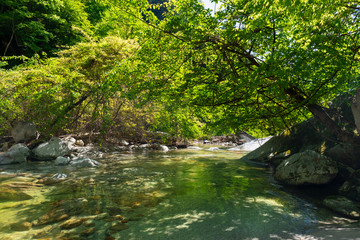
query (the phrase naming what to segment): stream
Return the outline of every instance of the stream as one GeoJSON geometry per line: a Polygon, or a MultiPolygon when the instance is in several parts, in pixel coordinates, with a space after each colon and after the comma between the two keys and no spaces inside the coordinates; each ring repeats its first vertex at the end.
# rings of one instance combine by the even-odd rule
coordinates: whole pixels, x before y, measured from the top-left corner
{"type": "Polygon", "coordinates": [[[240,157],[246,153],[224,149],[215,150],[202,146],[202,149],[185,149],[166,152],[147,152],[134,154],[124,153],[115,153],[107,154],[97,160],[103,164],[96,168],[78,169],[65,166],[55,166],[50,162],[34,162],[21,165],[4,165],[0,167],[0,239],[172,239],[297,239],[313,231],[319,224],[333,219],[333,214],[317,205],[317,200],[287,190],[273,179],[269,169],[259,163],[239,161],[240,157]],[[63,174],[63,179],[55,181],[52,177],[56,173],[63,174]]]}

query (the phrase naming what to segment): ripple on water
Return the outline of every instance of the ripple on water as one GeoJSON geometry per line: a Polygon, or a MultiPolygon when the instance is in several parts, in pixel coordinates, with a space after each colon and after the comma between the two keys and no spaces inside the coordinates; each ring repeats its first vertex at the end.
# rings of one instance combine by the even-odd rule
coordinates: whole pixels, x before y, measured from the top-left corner
{"type": "MultiPolygon", "coordinates": [[[[16,189],[30,197],[0,202],[0,239],[71,238],[102,239],[106,237],[130,239],[244,239],[293,238],[294,234],[300,234],[315,225],[321,217],[313,205],[286,192],[274,182],[268,170],[261,166],[239,161],[240,154],[220,149],[210,152],[206,150],[188,150],[163,153],[129,154],[110,154],[99,160],[103,166],[90,169],[80,169],[54,168],[47,163],[33,165],[24,171],[27,175],[9,174],[0,174],[0,188],[16,189]],[[68,177],[51,185],[45,185],[39,180],[57,173],[66,174],[68,177]]],[[[14,168],[13,172],[19,171],[14,168]]]]}

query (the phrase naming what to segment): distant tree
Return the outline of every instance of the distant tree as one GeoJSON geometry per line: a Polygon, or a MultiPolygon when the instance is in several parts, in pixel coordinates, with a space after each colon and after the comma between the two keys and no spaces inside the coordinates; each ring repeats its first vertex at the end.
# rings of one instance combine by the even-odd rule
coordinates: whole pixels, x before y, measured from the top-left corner
{"type": "Polygon", "coordinates": [[[90,23],[87,18],[88,15],[85,10],[85,6],[82,0],[25,0],[5,0],[0,2],[0,51],[1,56],[21,55],[31,56],[37,53],[45,52],[52,53],[58,49],[65,45],[72,45],[87,38],[91,33],[91,28],[90,23]]]}

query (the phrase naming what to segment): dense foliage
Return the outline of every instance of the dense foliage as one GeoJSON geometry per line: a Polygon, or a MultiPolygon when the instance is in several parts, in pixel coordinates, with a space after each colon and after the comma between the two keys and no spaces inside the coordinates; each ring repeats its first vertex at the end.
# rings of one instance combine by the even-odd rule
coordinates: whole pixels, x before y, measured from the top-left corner
{"type": "Polygon", "coordinates": [[[85,6],[84,1],[80,0],[60,0],[52,1],[30,0],[6,0],[0,2],[0,35],[1,43],[0,47],[2,56],[21,55],[31,56],[35,53],[39,53],[43,52],[52,53],[63,46],[72,45],[86,39],[87,35],[91,35],[91,28],[85,6]]]}
{"type": "Polygon", "coordinates": [[[176,88],[182,96],[186,96],[192,104],[216,109],[224,114],[219,119],[222,124],[251,128],[262,127],[273,133],[277,130],[288,126],[308,116],[309,111],[315,114],[313,107],[317,105],[325,107],[328,102],[339,94],[354,90],[359,87],[358,75],[359,49],[360,44],[359,33],[359,10],[356,4],[346,1],[332,1],[330,5],[323,1],[299,1],[295,4],[288,1],[221,1],[221,8],[214,14],[195,0],[177,1],[161,26],[163,30],[157,35],[158,39],[149,44],[144,51],[159,51],[164,50],[162,54],[149,53],[150,61],[158,65],[153,69],[163,69],[169,76],[180,67],[183,71],[176,81],[176,88]],[[175,56],[176,60],[166,65],[170,61],[163,56],[175,56]],[[161,48],[156,47],[160,44],[161,48]]]}
{"type": "Polygon", "coordinates": [[[360,87],[358,79],[360,39],[360,7],[354,2],[342,0],[330,1],[285,1],[233,0],[214,1],[218,7],[215,13],[197,0],[150,1],[104,0],[66,0],[48,1],[26,0],[16,1],[8,0],[1,3],[0,24],[3,54],[8,59],[16,59],[23,54],[30,58],[23,64],[9,69],[0,70],[1,83],[0,96],[0,120],[3,134],[18,120],[33,121],[43,126],[49,134],[67,131],[94,131],[106,133],[112,136],[138,135],[138,139],[152,132],[163,131],[175,136],[198,137],[207,132],[212,134],[233,133],[242,130],[253,132],[261,131],[273,134],[314,114],[339,135],[348,136],[342,140],[357,137],[357,133],[345,133],[341,127],[332,123],[332,113],[327,110],[328,103],[335,97],[345,92],[352,92],[360,87]],[[54,57],[46,59],[33,54],[42,52],[54,57]]]}

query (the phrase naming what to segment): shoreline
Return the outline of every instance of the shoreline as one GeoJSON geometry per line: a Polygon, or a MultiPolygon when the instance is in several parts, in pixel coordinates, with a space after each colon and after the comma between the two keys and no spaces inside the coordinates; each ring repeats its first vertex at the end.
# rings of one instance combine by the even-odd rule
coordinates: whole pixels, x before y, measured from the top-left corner
{"type": "Polygon", "coordinates": [[[330,222],[319,221],[318,225],[313,228],[308,230],[308,233],[304,234],[296,234],[293,239],[300,240],[360,240],[360,223],[356,220],[348,219],[346,218],[334,217],[334,220],[330,222]]]}

